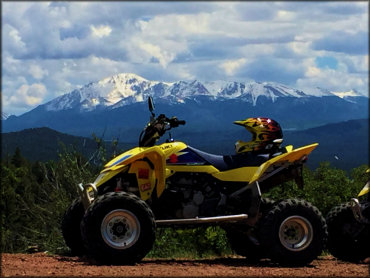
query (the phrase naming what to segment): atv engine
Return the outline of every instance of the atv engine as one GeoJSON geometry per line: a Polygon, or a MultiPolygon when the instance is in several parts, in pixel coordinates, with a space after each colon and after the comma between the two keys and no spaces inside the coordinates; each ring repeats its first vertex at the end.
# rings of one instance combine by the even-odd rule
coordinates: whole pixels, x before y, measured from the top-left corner
{"type": "Polygon", "coordinates": [[[214,181],[210,179],[208,175],[200,173],[176,173],[167,180],[167,188],[162,200],[160,201],[167,206],[166,212],[171,210],[176,212],[172,217],[179,218],[191,218],[205,216],[215,216],[222,210],[226,203],[226,195],[222,194],[220,186],[214,181]]]}

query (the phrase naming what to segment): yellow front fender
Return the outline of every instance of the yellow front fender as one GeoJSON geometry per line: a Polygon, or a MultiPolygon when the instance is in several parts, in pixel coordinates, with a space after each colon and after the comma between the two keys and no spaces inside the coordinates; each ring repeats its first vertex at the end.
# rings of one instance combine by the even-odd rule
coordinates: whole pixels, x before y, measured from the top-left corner
{"type": "Polygon", "coordinates": [[[293,150],[292,148],[287,148],[287,152],[273,158],[267,161],[260,166],[259,167],[249,182],[249,184],[251,184],[256,181],[260,180],[264,175],[272,170],[275,165],[284,163],[291,164],[302,159],[314,150],[318,145],[318,143],[314,143],[314,144],[309,145],[299,148],[293,150]]]}
{"type": "Polygon", "coordinates": [[[97,187],[104,183],[119,173],[126,170],[130,167],[129,173],[135,173],[137,177],[140,193],[143,200],[149,199],[148,191],[150,194],[156,185],[157,189],[157,196],[159,197],[165,189],[165,152],[158,146],[154,146],[147,148],[142,148],[138,147],[124,153],[107,163],[94,183],[96,187],[97,187]],[[144,169],[151,168],[150,163],[152,164],[153,168],[147,174],[140,176],[140,169],[144,169]],[[146,158],[151,162],[149,163],[140,163],[138,162],[146,158]]]}

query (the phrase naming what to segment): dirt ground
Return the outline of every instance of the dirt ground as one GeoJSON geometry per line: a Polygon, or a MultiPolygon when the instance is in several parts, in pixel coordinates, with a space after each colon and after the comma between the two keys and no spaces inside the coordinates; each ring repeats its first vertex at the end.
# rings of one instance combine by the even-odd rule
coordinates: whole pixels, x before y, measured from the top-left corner
{"type": "Polygon", "coordinates": [[[340,261],[331,256],[320,257],[314,261],[309,266],[296,268],[280,267],[273,264],[268,260],[257,263],[252,263],[243,258],[239,257],[220,258],[195,260],[183,259],[144,259],[141,263],[131,266],[117,266],[99,265],[90,260],[84,258],[49,255],[44,253],[24,254],[6,254],[1,254],[1,277],[9,277],[30,276],[39,277],[43,276],[86,277],[197,277],[300,277],[370,277],[370,264],[366,263],[360,264],[349,263],[340,261]]]}

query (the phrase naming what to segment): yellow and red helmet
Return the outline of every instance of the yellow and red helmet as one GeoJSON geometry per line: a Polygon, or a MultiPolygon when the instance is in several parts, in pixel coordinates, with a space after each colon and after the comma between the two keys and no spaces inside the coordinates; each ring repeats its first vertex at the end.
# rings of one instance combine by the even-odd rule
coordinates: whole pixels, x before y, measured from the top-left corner
{"type": "Polygon", "coordinates": [[[275,121],[269,118],[261,117],[256,118],[250,118],[243,120],[234,122],[235,124],[243,126],[250,132],[252,133],[252,140],[248,142],[244,142],[239,140],[235,143],[236,152],[241,153],[251,151],[259,151],[271,147],[273,143],[278,144],[282,142],[283,135],[282,130],[279,124],[275,121]],[[273,141],[277,139],[281,139],[281,141],[273,141]]]}

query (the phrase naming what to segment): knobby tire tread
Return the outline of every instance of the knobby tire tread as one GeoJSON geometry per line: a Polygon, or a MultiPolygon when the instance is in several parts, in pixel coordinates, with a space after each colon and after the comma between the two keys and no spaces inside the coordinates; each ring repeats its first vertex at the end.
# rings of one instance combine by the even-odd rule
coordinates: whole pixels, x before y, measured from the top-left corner
{"type": "Polygon", "coordinates": [[[79,198],[73,201],[66,211],[64,215],[62,220],[61,227],[62,234],[66,244],[70,249],[72,255],[81,256],[85,254],[86,250],[83,243],[80,228],[80,224],[82,219],[85,212],[83,205],[79,198]]]}
{"type": "Polygon", "coordinates": [[[155,237],[155,229],[156,227],[154,215],[149,206],[135,195],[124,192],[110,192],[98,197],[86,212],[81,225],[82,236],[85,247],[94,258],[103,263],[114,264],[133,264],[139,262],[151,249],[154,243],[155,237]],[[108,212],[118,208],[123,208],[135,212],[135,216],[139,219],[141,227],[141,232],[137,243],[128,249],[122,250],[114,249],[106,246],[101,237],[99,219],[101,221],[104,216],[104,211],[108,212]]]}
{"type": "Polygon", "coordinates": [[[369,225],[361,224],[356,221],[352,212],[351,203],[347,202],[334,207],[330,211],[327,215],[326,219],[329,235],[327,247],[331,254],[341,260],[352,262],[357,262],[362,260],[369,256],[370,256],[370,241],[369,237],[370,233],[370,229],[369,225]]]}
{"type": "MultiPolygon", "coordinates": [[[[231,248],[237,255],[243,256],[252,261],[257,261],[263,258],[267,258],[266,251],[262,247],[251,240],[248,236],[248,229],[253,229],[253,232],[258,239],[260,231],[259,228],[259,222],[254,227],[250,227],[246,225],[237,225],[227,226],[224,228],[231,248]]],[[[273,199],[263,197],[261,198],[260,211],[262,213],[262,217],[272,208],[275,203],[273,199]]]]}
{"type": "Polygon", "coordinates": [[[270,258],[282,265],[302,266],[308,264],[318,256],[320,255],[325,245],[327,238],[327,228],[325,220],[320,211],[314,206],[305,200],[295,199],[288,199],[279,202],[268,212],[262,220],[260,230],[261,242],[261,246],[267,250],[270,258]],[[306,218],[312,225],[314,234],[311,244],[303,250],[297,252],[286,249],[280,242],[278,234],[280,225],[284,220],[286,218],[293,215],[300,215],[306,218]]]}

